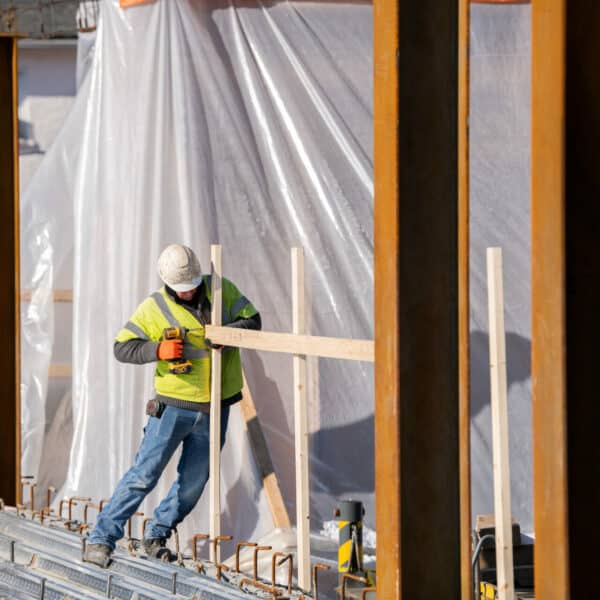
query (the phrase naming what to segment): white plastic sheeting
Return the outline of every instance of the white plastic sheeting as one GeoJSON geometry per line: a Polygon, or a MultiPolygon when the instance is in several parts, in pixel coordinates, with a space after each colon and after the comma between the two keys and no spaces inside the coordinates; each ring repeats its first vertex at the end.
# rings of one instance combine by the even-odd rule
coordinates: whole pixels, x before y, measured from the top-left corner
{"type": "Polygon", "coordinates": [[[530,84],[531,72],[530,51],[531,5],[473,5],[471,9],[470,69],[470,197],[471,263],[470,267],[471,329],[472,484],[473,514],[489,514],[494,512],[493,493],[486,270],[486,246],[503,247],[506,343],[507,360],[512,512],[525,531],[533,529],[532,504],[531,408],[530,370],[531,309],[530,302],[530,84]]]}
{"type": "MultiPolygon", "coordinates": [[[[143,431],[145,401],[152,396],[152,368],[119,364],[112,355],[113,337],[141,300],[160,286],[154,265],[162,247],[177,240],[195,248],[207,272],[210,242],[223,244],[224,271],[258,307],[266,330],[291,331],[290,246],[305,246],[310,330],[317,335],[372,339],[372,22],[371,5],[166,0],[122,11],[115,0],[105,0],[89,68],[68,121],[23,198],[23,287],[36,289],[34,301],[23,309],[24,470],[36,475],[42,451],[47,471],[38,475],[43,484],[67,472],[60,496],[107,497],[132,461],[143,431]],[[61,464],[69,422],[68,405],[56,417],[54,443],[46,443],[34,421],[43,411],[54,332],[53,288],[73,288],[73,427],[68,458],[61,464]]],[[[372,366],[360,363],[314,359],[309,394],[313,527],[330,517],[337,497],[353,496],[367,502],[367,522],[373,522],[373,405],[372,366]]],[[[292,362],[289,356],[244,351],[243,362],[290,515],[294,517],[292,362]]],[[[223,531],[239,539],[257,538],[273,529],[238,407],[232,413],[223,460],[223,531]]],[[[183,539],[207,528],[207,494],[182,527],[183,539]]],[[[175,474],[175,459],[141,509],[148,515],[167,490],[175,474]]]]}

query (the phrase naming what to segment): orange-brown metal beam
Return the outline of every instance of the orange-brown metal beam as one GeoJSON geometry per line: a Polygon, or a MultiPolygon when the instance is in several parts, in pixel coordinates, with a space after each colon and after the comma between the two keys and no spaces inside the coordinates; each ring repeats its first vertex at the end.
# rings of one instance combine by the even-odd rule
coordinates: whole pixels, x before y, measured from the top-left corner
{"type": "Polygon", "coordinates": [[[567,471],[565,316],[564,174],[565,54],[565,0],[536,0],[532,8],[532,201],[531,209],[532,245],[532,354],[534,525],[536,537],[535,560],[535,584],[537,597],[550,600],[569,599],[567,471]]]}
{"type": "Polygon", "coordinates": [[[535,563],[536,597],[557,600],[590,596],[588,582],[598,563],[596,545],[598,526],[594,515],[600,502],[600,448],[597,431],[600,415],[596,372],[600,323],[599,298],[600,194],[600,3],[594,1],[536,0],[532,6],[532,376],[533,391],[535,563]]]}
{"type": "Polygon", "coordinates": [[[399,354],[399,284],[398,111],[398,0],[374,0],[374,178],[375,184],[374,251],[375,368],[375,482],[377,535],[378,596],[392,600],[401,598],[401,577],[400,514],[401,508],[400,473],[399,398],[400,391],[399,354]]]}
{"type": "Polygon", "coordinates": [[[375,348],[376,512],[378,543],[377,596],[386,599],[431,599],[431,590],[444,590],[445,597],[456,598],[461,594],[461,529],[459,433],[458,244],[458,54],[458,3],[453,0],[377,0],[374,4],[375,142],[375,348]]]}
{"type": "Polygon", "coordinates": [[[471,537],[471,486],[470,435],[470,345],[469,254],[469,136],[468,132],[469,112],[469,57],[470,7],[469,0],[459,0],[459,34],[458,57],[459,68],[458,97],[458,277],[459,311],[458,318],[459,356],[459,431],[460,465],[460,522],[461,544],[461,600],[472,600],[471,537]]]}
{"type": "Polygon", "coordinates": [[[2,335],[2,363],[3,367],[2,400],[2,417],[0,421],[0,496],[8,503],[15,504],[20,501],[20,422],[19,387],[20,383],[19,362],[19,265],[18,155],[17,86],[17,46],[15,37],[0,35],[0,258],[0,281],[0,331],[2,335]]]}

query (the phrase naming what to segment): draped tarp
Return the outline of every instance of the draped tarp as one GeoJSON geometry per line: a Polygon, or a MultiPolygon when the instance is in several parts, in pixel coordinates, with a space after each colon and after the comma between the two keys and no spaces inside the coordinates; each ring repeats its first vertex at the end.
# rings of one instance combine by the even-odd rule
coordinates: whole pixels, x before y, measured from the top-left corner
{"type": "MultiPolygon", "coordinates": [[[[72,113],[24,197],[26,253],[30,268],[23,284],[38,290],[73,287],[72,393],[72,438],[66,462],[44,460],[46,468],[67,475],[59,495],[109,496],[121,475],[131,463],[142,434],[145,401],[152,395],[152,368],[120,364],[112,357],[113,338],[141,300],[159,286],[155,262],[164,245],[178,241],[196,248],[205,271],[209,270],[209,244],[222,243],[225,276],[233,280],[260,310],[265,330],[291,331],[291,246],[305,247],[310,332],[319,335],[372,339],[372,215],[371,6],[358,4],[238,3],[163,0],[122,10],[116,0],[104,1],[93,54],[72,113]]],[[[313,528],[330,518],[338,496],[350,495],[367,501],[369,522],[373,522],[373,393],[371,364],[314,359],[310,363],[309,411],[313,528]]],[[[245,369],[288,508],[294,521],[292,356],[243,351],[245,369]]],[[[241,539],[256,538],[273,527],[239,409],[233,409],[223,460],[223,531],[241,539]]],[[[25,403],[43,413],[44,387],[54,336],[52,299],[46,292],[29,305],[31,320],[23,322],[32,345],[25,349],[25,381],[37,381],[25,403]]],[[[184,540],[194,531],[207,531],[207,494],[181,530],[184,540]]],[[[174,460],[142,508],[148,515],[174,479],[174,460]]],[[[70,419],[67,405],[50,429],[62,453],[70,419]]],[[[44,459],[51,457],[57,446],[43,445],[44,459]]]]}

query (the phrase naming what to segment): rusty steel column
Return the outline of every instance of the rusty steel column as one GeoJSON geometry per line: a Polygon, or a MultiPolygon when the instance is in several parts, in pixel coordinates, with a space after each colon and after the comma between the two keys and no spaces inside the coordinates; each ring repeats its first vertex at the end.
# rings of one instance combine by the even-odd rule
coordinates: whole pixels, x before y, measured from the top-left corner
{"type": "Polygon", "coordinates": [[[0,495],[7,503],[16,504],[20,499],[20,422],[19,387],[20,383],[19,364],[19,302],[18,298],[19,282],[18,176],[17,67],[17,46],[15,37],[0,35],[0,258],[0,280],[0,330],[2,334],[2,378],[2,417],[0,421],[0,495]]]}
{"type": "Polygon", "coordinates": [[[600,323],[599,297],[600,267],[598,252],[600,245],[600,3],[590,0],[536,0],[532,5],[532,343],[534,466],[534,508],[536,543],[535,559],[536,597],[553,600],[590,596],[589,574],[594,573],[598,563],[595,541],[598,525],[594,516],[600,501],[600,446],[597,432],[600,415],[596,374],[600,323]]]}
{"type": "Polygon", "coordinates": [[[469,255],[469,129],[469,45],[470,23],[470,0],[459,0],[459,48],[458,141],[458,287],[459,309],[458,319],[459,355],[459,438],[460,472],[460,524],[461,546],[461,600],[472,600],[471,535],[471,494],[470,399],[470,342],[469,255]]]}
{"type": "Polygon", "coordinates": [[[458,147],[459,63],[458,36],[459,20],[458,3],[453,0],[374,0],[375,143],[375,345],[376,513],[378,544],[377,596],[387,599],[431,599],[432,589],[440,597],[456,599],[461,595],[461,528],[459,434],[459,382],[458,147]]]}

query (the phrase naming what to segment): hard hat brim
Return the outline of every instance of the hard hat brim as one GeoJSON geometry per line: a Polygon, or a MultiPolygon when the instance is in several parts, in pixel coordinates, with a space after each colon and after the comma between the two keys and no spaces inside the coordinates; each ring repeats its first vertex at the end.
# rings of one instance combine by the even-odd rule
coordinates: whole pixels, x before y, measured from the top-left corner
{"type": "Polygon", "coordinates": [[[201,275],[189,282],[181,282],[176,284],[172,284],[167,281],[164,281],[170,288],[177,292],[185,292],[190,291],[198,287],[202,281],[202,277],[201,275]]]}

